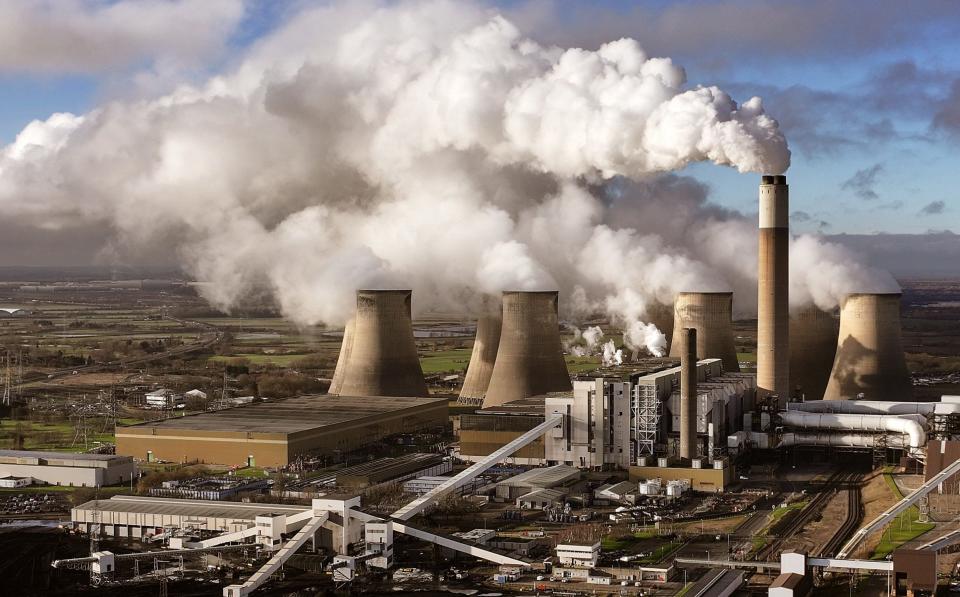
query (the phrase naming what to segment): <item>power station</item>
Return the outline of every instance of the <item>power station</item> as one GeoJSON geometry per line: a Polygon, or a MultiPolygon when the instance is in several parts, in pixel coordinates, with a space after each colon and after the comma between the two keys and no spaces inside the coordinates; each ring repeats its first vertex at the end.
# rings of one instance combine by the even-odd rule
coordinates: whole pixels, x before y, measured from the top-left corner
{"type": "MultiPolygon", "coordinates": [[[[161,522],[182,532],[192,524],[228,525],[223,529],[178,542],[184,550],[211,550],[229,543],[254,542],[273,555],[261,570],[243,583],[224,588],[225,597],[250,595],[310,539],[335,555],[328,569],[345,583],[364,571],[394,567],[394,534],[403,534],[509,568],[527,569],[531,561],[409,523],[453,492],[474,491],[488,501],[515,503],[519,511],[542,511],[551,522],[571,524],[570,503],[589,504],[578,484],[586,478],[611,480],[596,489],[595,499],[636,503],[640,496],[657,496],[644,504],[659,508],[687,492],[719,495],[748,479],[737,468],[758,454],[768,461],[808,455],[829,459],[838,454],[870,454],[875,466],[897,459],[918,464],[936,462],[920,492],[960,470],[960,449],[952,441],[960,431],[960,401],[914,403],[900,335],[900,294],[851,294],[843,298],[839,318],[811,304],[789,312],[789,189],[783,175],[764,175],[759,186],[758,271],[756,373],[740,357],[734,328],[732,291],[678,291],[672,306],[650,304],[646,315],[669,337],[669,357],[635,355],[623,363],[569,371],[561,335],[560,294],[556,291],[503,291],[499,311],[478,316],[467,370],[456,394],[450,376],[425,378],[414,334],[411,290],[357,290],[355,311],[346,324],[328,395],[289,398],[222,411],[172,418],[117,429],[117,453],[140,458],[236,465],[289,466],[312,454],[346,454],[399,435],[431,432],[453,420],[457,443],[448,451],[466,466],[451,476],[410,479],[420,494],[394,511],[363,509],[362,497],[320,492],[309,506],[227,508],[223,513],[198,500],[188,504],[160,498],[95,500],[74,509],[75,525],[86,530],[107,519],[114,532],[139,537],[156,532],[161,522]],[[486,471],[501,469],[495,481],[483,480],[486,471]],[[937,457],[927,457],[936,444],[937,457]]],[[[771,591],[800,583],[817,560],[794,565],[787,558],[771,591]]],[[[584,560],[597,567],[600,544],[558,546],[566,563],[584,560]]],[[[625,508],[610,514],[612,523],[637,523],[644,509],[625,508]]],[[[100,554],[56,564],[106,566],[111,556],[100,554]]],[[[838,557],[847,558],[860,539],[848,533],[838,557]]],[[[618,571],[584,577],[597,585],[618,571]]],[[[454,467],[438,455],[426,455],[447,471],[454,467]]],[[[849,566],[888,566],[849,560],[849,566]]]]}

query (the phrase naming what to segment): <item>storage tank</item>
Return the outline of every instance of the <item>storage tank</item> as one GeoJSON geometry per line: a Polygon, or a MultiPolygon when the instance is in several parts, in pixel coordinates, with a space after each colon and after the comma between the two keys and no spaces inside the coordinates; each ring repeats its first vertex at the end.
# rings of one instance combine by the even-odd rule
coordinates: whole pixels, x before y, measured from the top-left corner
{"type": "Polygon", "coordinates": [[[813,305],[800,308],[790,315],[790,368],[791,390],[796,396],[801,396],[806,400],[820,400],[824,395],[836,354],[839,328],[839,320],[832,314],[824,311],[813,305]]]}
{"type": "Polygon", "coordinates": [[[571,390],[572,386],[563,355],[559,330],[558,307],[559,297],[556,291],[525,292],[508,291],[502,294],[502,327],[498,349],[488,388],[483,403],[484,407],[500,405],[512,401],[549,392],[571,390]]]}
{"type": "Polygon", "coordinates": [[[472,352],[462,387],[460,393],[458,403],[481,405],[489,385],[498,350],[500,340],[502,321],[500,314],[487,314],[480,317],[477,321],[475,339],[472,352]]]}
{"type": "Polygon", "coordinates": [[[842,303],[837,349],[824,400],[841,400],[861,397],[867,400],[892,401],[910,401],[912,397],[912,386],[902,347],[900,319],[900,293],[849,294],[842,303]]]}
{"type": "Polygon", "coordinates": [[[413,334],[411,314],[411,290],[358,290],[357,295],[357,307],[352,330],[345,330],[344,340],[334,377],[336,388],[332,384],[330,393],[348,396],[429,396],[421,368],[413,334]]]}
{"type": "MultiPolygon", "coordinates": [[[[697,353],[699,359],[720,358],[725,372],[739,372],[739,368],[732,326],[732,292],[682,292],[677,295],[674,308],[674,330],[680,330],[684,328],[696,328],[697,353]]],[[[672,342],[669,357],[681,358],[681,342],[672,342]]]]}

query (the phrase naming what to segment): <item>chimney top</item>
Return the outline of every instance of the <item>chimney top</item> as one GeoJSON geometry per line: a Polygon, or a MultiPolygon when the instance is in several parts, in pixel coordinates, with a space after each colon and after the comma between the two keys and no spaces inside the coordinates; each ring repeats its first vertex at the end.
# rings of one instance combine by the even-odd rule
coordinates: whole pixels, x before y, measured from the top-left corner
{"type": "Polygon", "coordinates": [[[762,184],[783,185],[787,184],[785,175],[762,175],[761,185],[762,184]]]}

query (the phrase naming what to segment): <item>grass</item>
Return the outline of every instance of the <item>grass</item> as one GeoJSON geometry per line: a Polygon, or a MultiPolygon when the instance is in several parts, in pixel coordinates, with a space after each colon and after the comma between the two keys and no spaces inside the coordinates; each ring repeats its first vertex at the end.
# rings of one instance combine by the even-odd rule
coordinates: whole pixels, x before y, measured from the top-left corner
{"type": "Polygon", "coordinates": [[[573,374],[587,372],[595,369],[601,366],[599,357],[593,356],[582,357],[566,356],[565,358],[568,371],[573,374]]]}
{"type": "Polygon", "coordinates": [[[609,535],[605,536],[601,541],[602,549],[606,551],[625,550],[633,547],[640,542],[651,539],[657,536],[656,532],[652,530],[640,531],[631,535],[625,535],[616,537],[609,535]]]}
{"type": "Polygon", "coordinates": [[[675,597],[682,597],[687,594],[694,585],[696,583],[690,582],[689,582],[677,593],[675,597]]]}
{"type": "Polygon", "coordinates": [[[739,362],[745,362],[754,363],[757,361],[757,357],[756,353],[738,353],[737,358],[739,362]]]}
{"type": "MultiPolygon", "coordinates": [[[[884,559],[893,551],[904,544],[935,528],[935,524],[918,522],[920,514],[919,509],[915,506],[911,506],[899,515],[884,529],[880,540],[870,559],[884,559]]],[[[892,474],[885,472],[883,476],[886,483],[898,500],[902,499],[903,495],[893,478],[892,474]]]]}
{"type": "Polygon", "coordinates": [[[24,441],[24,450],[40,450],[70,452],[82,452],[97,445],[96,442],[111,443],[115,441],[113,428],[103,432],[95,431],[96,425],[92,422],[88,431],[86,447],[80,438],[74,445],[75,430],[73,425],[68,422],[48,423],[25,421],[15,421],[7,419],[0,421],[0,442],[12,448],[17,424],[23,424],[24,441]]]}
{"type": "Polygon", "coordinates": [[[809,500],[802,500],[800,501],[793,502],[784,507],[775,509],[771,515],[771,526],[776,523],[790,512],[803,509],[809,502],[809,500]]]}
{"type": "Polygon", "coordinates": [[[684,543],[677,541],[670,541],[659,546],[648,556],[638,559],[637,563],[641,565],[648,564],[654,564],[660,561],[681,547],[684,543]]]}
{"type": "Polygon", "coordinates": [[[466,370],[473,349],[465,348],[428,353],[427,355],[420,358],[421,368],[425,374],[429,374],[447,372],[460,372],[466,370]]]}
{"type": "Polygon", "coordinates": [[[304,354],[239,354],[230,356],[214,356],[209,358],[208,361],[222,363],[235,364],[246,361],[254,365],[270,365],[280,367],[288,367],[292,366],[308,355],[304,354]]]}

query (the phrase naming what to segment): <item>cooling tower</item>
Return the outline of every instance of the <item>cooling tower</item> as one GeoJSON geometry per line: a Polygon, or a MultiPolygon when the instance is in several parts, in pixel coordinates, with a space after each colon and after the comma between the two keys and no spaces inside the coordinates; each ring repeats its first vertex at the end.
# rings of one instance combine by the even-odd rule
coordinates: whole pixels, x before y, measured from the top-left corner
{"type": "Polygon", "coordinates": [[[692,328],[685,328],[680,330],[677,338],[681,353],[680,400],[680,436],[679,455],[685,462],[698,456],[696,448],[697,434],[697,348],[697,330],[692,328]]]}
{"type": "Polygon", "coordinates": [[[808,401],[822,399],[828,382],[836,353],[839,322],[833,315],[812,305],[803,308],[792,314],[790,320],[790,386],[792,392],[808,401]]]}
{"type": "Polygon", "coordinates": [[[353,335],[355,323],[355,318],[351,318],[345,326],[341,345],[336,366],[328,393],[331,394],[340,394],[341,391],[346,363],[349,359],[349,355],[352,348],[353,335]]]}
{"type": "Polygon", "coordinates": [[[500,315],[484,315],[478,319],[474,344],[468,367],[458,401],[465,404],[482,404],[489,385],[499,346],[502,323],[500,315]]]}
{"type": "Polygon", "coordinates": [[[411,314],[411,290],[358,290],[357,295],[357,308],[352,330],[345,330],[344,341],[334,378],[336,393],[332,384],[330,393],[348,396],[429,396],[425,383],[413,337],[411,314]]]}
{"type": "Polygon", "coordinates": [[[785,175],[763,176],[759,189],[759,249],[758,298],[757,373],[758,396],[776,394],[786,401],[790,394],[789,357],[789,234],[788,215],[789,211],[788,188],[785,175]]]}
{"type": "Polygon", "coordinates": [[[563,356],[559,331],[558,310],[558,292],[504,292],[502,299],[502,327],[498,349],[488,388],[483,403],[484,407],[500,405],[515,400],[555,391],[570,391],[572,387],[563,356]]]}
{"type": "MultiPolygon", "coordinates": [[[[677,294],[674,307],[674,331],[686,328],[696,328],[696,352],[700,359],[721,358],[725,372],[738,372],[739,368],[732,327],[732,292],[685,292],[677,294]]],[[[681,343],[676,341],[671,344],[670,357],[681,358],[681,343]]]]}
{"type": "Polygon", "coordinates": [[[824,399],[837,400],[856,398],[861,394],[865,400],[893,401],[910,401],[912,394],[912,385],[905,361],[901,340],[900,315],[900,293],[895,293],[881,294],[850,294],[844,300],[842,306],[836,355],[824,399]]]}

